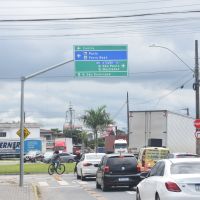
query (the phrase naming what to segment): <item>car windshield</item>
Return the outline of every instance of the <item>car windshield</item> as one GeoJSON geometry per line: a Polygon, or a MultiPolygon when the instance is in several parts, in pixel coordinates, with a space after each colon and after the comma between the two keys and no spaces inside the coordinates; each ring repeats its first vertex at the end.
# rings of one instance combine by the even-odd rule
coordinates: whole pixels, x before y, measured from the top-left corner
{"type": "Polygon", "coordinates": [[[100,159],[104,156],[100,154],[95,154],[93,155],[86,155],[86,160],[102,160],[100,159]]]}
{"type": "Polygon", "coordinates": [[[191,163],[180,163],[172,164],[171,167],[170,172],[171,170],[171,174],[200,174],[200,161],[199,163],[193,162],[189,162],[191,163]]]}

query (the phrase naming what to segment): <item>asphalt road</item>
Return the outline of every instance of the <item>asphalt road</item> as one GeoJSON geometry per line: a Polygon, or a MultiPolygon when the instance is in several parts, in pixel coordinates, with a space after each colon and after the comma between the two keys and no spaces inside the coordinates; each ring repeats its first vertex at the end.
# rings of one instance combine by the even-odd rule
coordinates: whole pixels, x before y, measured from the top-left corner
{"type": "Polygon", "coordinates": [[[131,191],[127,188],[114,188],[106,192],[102,192],[102,190],[100,189],[96,189],[96,184],[95,179],[89,179],[86,181],[77,180],[75,175],[71,174],[63,175],[56,175],[50,176],[47,174],[41,174],[39,175],[25,175],[24,177],[24,181],[33,183],[37,186],[41,200],[67,200],[65,199],[82,200],[135,200],[135,191],[131,191]]]}

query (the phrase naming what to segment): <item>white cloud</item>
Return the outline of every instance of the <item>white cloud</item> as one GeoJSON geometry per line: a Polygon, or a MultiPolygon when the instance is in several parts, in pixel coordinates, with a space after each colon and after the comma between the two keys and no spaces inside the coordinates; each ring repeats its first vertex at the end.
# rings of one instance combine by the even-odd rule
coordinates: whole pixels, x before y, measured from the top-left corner
{"type": "MultiPolygon", "coordinates": [[[[19,121],[20,105],[20,77],[29,75],[47,67],[73,58],[73,45],[85,45],[128,44],[129,77],[111,78],[75,78],[73,63],[61,67],[45,74],[38,78],[25,81],[25,104],[26,120],[40,123],[45,127],[62,128],[65,118],[65,113],[71,103],[79,117],[85,110],[98,107],[105,104],[108,111],[114,119],[119,127],[126,128],[126,93],[129,92],[130,102],[130,110],[161,109],[167,109],[178,112],[185,107],[189,107],[193,116],[195,112],[195,99],[192,87],[193,79],[184,88],[167,95],[171,91],[185,83],[193,74],[189,71],[174,71],[178,70],[187,70],[186,66],[175,56],[166,49],[158,48],[150,48],[149,45],[154,44],[166,47],[178,54],[189,66],[194,66],[194,40],[199,38],[199,23],[197,14],[177,15],[151,16],[115,19],[62,21],[52,22],[24,22],[0,23],[2,30],[0,34],[1,76],[0,96],[1,104],[0,117],[1,121],[19,121]],[[105,32],[116,32],[119,34],[109,34],[105,32]],[[162,74],[158,71],[170,71],[162,74]],[[91,34],[103,32],[105,34],[91,34]],[[45,35],[45,37],[38,37],[38,35],[45,35]],[[78,34],[89,34],[79,36],[78,34]],[[22,35],[20,38],[15,35],[22,35]],[[77,34],[72,36],[69,34],[77,34]]],[[[1,5],[5,8],[0,10],[3,19],[52,18],[68,17],[99,16],[122,15],[168,11],[191,10],[195,7],[183,5],[189,5],[187,1],[175,2],[160,2],[148,4],[137,3],[138,1],[126,2],[120,1],[85,1],[81,3],[77,1],[61,1],[55,2],[49,1],[13,2],[1,1],[1,5]],[[28,7],[22,9],[18,7],[28,7]],[[167,9],[164,7],[173,7],[167,9]]],[[[196,4],[194,0],[189,4],[196,4]]]]}

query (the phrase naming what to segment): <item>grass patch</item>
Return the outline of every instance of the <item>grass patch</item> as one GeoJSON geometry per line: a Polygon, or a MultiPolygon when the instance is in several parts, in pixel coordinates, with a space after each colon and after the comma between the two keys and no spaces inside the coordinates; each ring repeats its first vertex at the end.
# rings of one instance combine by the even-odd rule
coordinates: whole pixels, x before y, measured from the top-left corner
{"type": "MultiPolygon", "coordinates": [[[[24,166],[24,174],[44,173],[48,173],[48,168],[50,164],[40,163],[25,163],[24,166]]],[[[10,165],[0,165],[0,173],[1,175],[10,174],[19,174],[20,172],[20,164],[14,164],[10,165]]],[[[65,173],[73,173],[74,169],[75,163],[65,163],[65,173]]]]}

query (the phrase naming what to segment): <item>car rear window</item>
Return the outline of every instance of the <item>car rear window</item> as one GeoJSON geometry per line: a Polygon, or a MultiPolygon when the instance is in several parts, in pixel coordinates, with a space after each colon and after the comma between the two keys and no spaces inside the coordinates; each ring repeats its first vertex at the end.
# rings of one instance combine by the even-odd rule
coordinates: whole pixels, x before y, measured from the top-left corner
{"type": "Polygon", "coordinates": [[[180,154],[175,157],[180,158],[185,158],[189,157],[193,158],[198,157],[198,155],[188,154],[180,154]]]}
{"type": "Polygon", "coordinates": [[[137,171],[137,161],[135,157],[131,156],[117,156],[115,157],[110,157],[107,162],[107,165],[110,167],[110,171],[115,172],[121,172],[128,173],[126,172],[134,173],[132,172],[136,173],[137,171]]]}
{"type": "Polygon", "coordinates": [[[200,172],[200,162],[198,163],[191,162],[189,163],[180,163],[172,164],[171,167],[170,172],[171,170],[171,174],[199,174],[200,172]]]}

